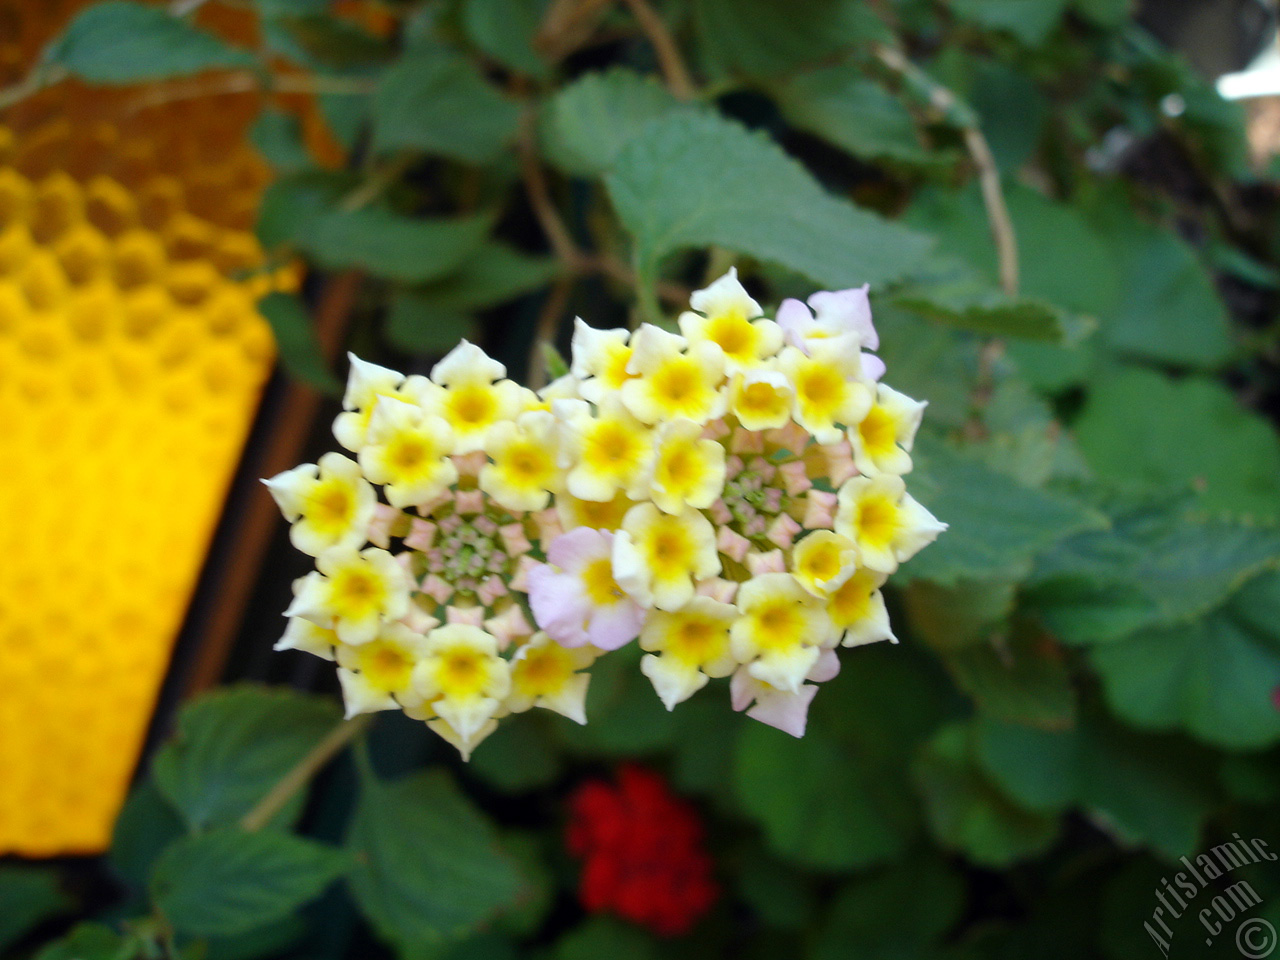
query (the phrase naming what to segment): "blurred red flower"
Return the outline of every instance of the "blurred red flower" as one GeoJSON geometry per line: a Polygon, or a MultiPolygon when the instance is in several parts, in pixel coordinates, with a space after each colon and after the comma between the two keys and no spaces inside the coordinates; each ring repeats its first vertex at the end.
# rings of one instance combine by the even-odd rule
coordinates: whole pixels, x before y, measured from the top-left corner
{"type": "Polygon", "coordinates": [[[585,909],[592,912],[611,912],[664,936],[685,934],[710,909],[720,891],[712,877],[712,861],[703,847],[703,826],[693,806],[673,794],[659,774],[629,764],[620,769],[615,784],[600,780],[585,781],[571,796],[567,843],[570,852],[584,859],[578,895],[585,909]]]}

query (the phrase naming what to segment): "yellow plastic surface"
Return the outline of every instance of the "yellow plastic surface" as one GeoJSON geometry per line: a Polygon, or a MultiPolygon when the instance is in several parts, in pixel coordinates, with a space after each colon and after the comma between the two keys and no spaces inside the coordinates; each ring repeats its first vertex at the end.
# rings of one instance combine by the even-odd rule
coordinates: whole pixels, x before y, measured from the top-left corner
{"type": "MultiPolygon", "coordinates": [[[[276,280],[251,273],[263,260],[250,227],[267,171],[244,142],[255,104],[243,96],[204,96],[156,106],[142,90],[94,91],[70,83],[0,114],[0,852],[34,856],[97,852],[107,846],[205,551],[273,359],[273,339],[253,304],[276,280]]],[[[77,3],[0,0],[0,85],[14,81],[77,3]]]]}

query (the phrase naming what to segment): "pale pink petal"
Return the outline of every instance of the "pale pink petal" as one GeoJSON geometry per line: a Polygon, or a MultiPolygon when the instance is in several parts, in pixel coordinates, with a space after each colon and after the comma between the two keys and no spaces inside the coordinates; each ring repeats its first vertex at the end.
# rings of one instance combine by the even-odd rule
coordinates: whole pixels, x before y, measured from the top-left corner
{"type": "Polygon", "coordinates": [[[782,427],[768,432],[767,440],[779,447],[798,455],[803,452],[810,439],[810,434],[792,420],[782,427]]]}
{"type": "Polygon", "coordinates": [[[823,650],[804,679],[820,683],[834,678],[840,672],[840,662],[836,652],[832,649],[827,648],[823,650]]]}
{"type": "Polygon", "coordinates": [[[795,694],[776,690],[761,691],[757,698],[755,706],[747,711],[747,716],[787,733],[796,738],[803,737],[806,728],[808,709],[818,689],[817,685],[803,684],[795,694]]]}
{"type": "Polygon", "coordinates": [[[823,451],[827,465],[827,475],[833,486],[838,487],[858,472],[853,459],[851,449],[847,441],[842,441],[838,444],[825,446],[823,451]]]}
{"type": "Polygon", "coordinates": [[[520,556],[527,554],[532,548],[532,544],[527,539],[523,525],[519,523],[511,523],[501,527],[500,532],[504,545],[508,554],[520,556]]]}
{"type": "Polygon", "coordinates": [[[613,533],[585,527],[580,527],[563,534],[551,542],[547,550],[548,560],[555,566],[565,570],[578,571],[594,560],[611,555],[613,539],[613,533]]]}
{"type": "Polygon", "coordinates": [[[721,553],[740,563],[751,548],[751,542],[727,527],[720,527],[717,536],[717,549],[721,553]]]}
{"type": "Polygon", "coordinates": [[[863,352],[861,356],[861,362],[864,375],[874,382],[878,382],[884,374],[886,370],[886,366],[883,360],[876,355],[868,352],[863,352]]]}
{"type": "Polygon", "coordinates": [[[416,604],[411,604],[408,613],[398,621],[415,633],[424,635],[440,625],[440,621],[429,614],[416,604]]]}
{"type": "Polygon", "coordinates": [[[586,645],[589,639],[584,627],[590,609],[577,577],[556,571],[547,564],[534,564],[528,572],[528,590],[530,607],[538,626],[560,644],[571,647],[586,645]]]}
{"type": "Polygon", "coordinates": [[[458,514],[464,516],[482,513],[484,509],[484,495],[482,491],[477,490],[458,491],[455,498],[456,509],[458,514]]]}
{"type": "Polygon", "coordinates": [[[480,599],[487,606],[491,606],[499,598],[506,595],[508,591],[507,584],[499,577],[495,575],[484,579],[477,592],[480,599]]]}
{"type": "Polygon", "coordinates": [[[879,339],[873,323],[868,294],[870,284],[865,284],[861,287],[837,291],[815,293],[808,298],[808,303],[813,309],[820,324],[839,333],[852,332],[857,334],[862,345],[874,350],[879,348],[879,339]]]}
{"type": "Polygon", "coordinates": [[[629,600],[624,600],[610,606],[594,608],[590,613],[587,632],[590,643],[597,648],[608,651],[619,649],[638,636],[645,620],[644,612],[638,605],[629,600]]]}
{"type": "Polygon", "coordinates": [[[512,577],[509,585],[512,590],[527,592],[527,579],[530,572],[534,567],[538,566],[538,562],[528,555],[524,555],[518,559],[516,572],[512,577]]]}
{"type": "Polygon", "coordinates": [[[534,521],[538,529],[538,538],[543,543],[548,543],[560,536],[563,531],[557,510],[552,506],[533,515],[534,521]]]}
{"type": "Polygon", "coordinates": [[[776,314],[776,322],[783,331],[786,342],[806,352],[805,335],[814,323],[813,314],[805,304],[797,299],[787,298],[780,305],[776,314]]]}
{"type": "Polygon", "coordinates": [[[745,559],[748,569],[753,577],[766,573],[781,573],[786,572],[783,554],[781,550],[773,550],[766,553],[750,552],[745,559]]]}
{"type": "Polygon", "coordinates": [[[702,437],[706,439],[719,440],[726,436],[730,433],[730,429],[724,419],[717,419],[706,424],[703,430],[702,437]]]}
{"type": "Polygon", "coordinates": [[[458,624],[483,628],[484,608],[479,606],[463,607],[449,606],[446,610],[446,622],[451,625],[458,624]]]}
{"type": "Polygon", "coordinates": [[[374,511],[367,528],[366,534],[368,541],[385,550],[389,547],[393,528],[404,514],[398,509],[378,502],[374,507],[374,511]]]}
{"type": "Polygon", "coordinates": [[[832,529],[837,502],[837,495],[833,493],[816,489],[810,489],[806,497],[806,508],[803,520],[803,526],[809,530],[832,529]]]}
{"type": "Polygon", "coordinates": [[[452,457],[455,466],[461,476],[477,477],[485,465],[487,465],[488,459],[484,452],[479,449],[465,454],[457,454],[452,457]]]}
{"type": "Polygon", "coordinates": [[[695,593],[700,596],[705,596],[723,603],[733,603],[739,585],[735,582],[718,577],[713,577],[695,583],[695,593]]]}
{"type": "Polygon", "coordinates": [[[735,453],[741,455],[762,453],[764,449],[764,435],[758,431],[749,431],[741,427],[735,429],[729,448],[735,453]]]}
{"type": "Polygon", "coordinates": [[[488,516],[479,516],[472,521],[471,526],[483,535],[491,537],[499,530],[498,523],[488,516]]]}
{"type": "Polygon", "coordinates": [[[422,592],[432,597],[439,603],[444,603],[454,594],[454,587],[436,574],[431,574],[424,581],[421,588],[422,592]]]}
{"type": "Polygon", "coordinates": [[[437,533],[437,525],[429,521],[416,518],[411,520],[409,533],[404,540],[405,545],[415,550],[426,551],[433,546],[437,533]]]}
{"type": "Polygon", "coordinates": [[[749,674],[747,666],[742,666],[733,673],[730,683],[731,700],[732,708],[737,711],[745,710],[754,700],[758,691],[762,685],[753,677],[749,674]]]}
{"type": "Polygon", "coordinates": [[[782,473],[784,487],[789,495],[797,496],[809,489],[813,485],[806,472],[806,464],[802,461],[792,461],[780,466],[778,470],[782,473]]]}
{"type": "Polygon", "coordinates": [[[512,604],[502,614],[484,621],[483,628],[498,640],[500,649],[505,649],[511,642],[528,637],[533,633],[533,629],[525,617],[522,608],[517,604],[512,604]]]}
{"type": "Polygon", "coordinates": [[[707,511],[717,524],[726,524],[731,521],[732,515],[723,500],[716,500],[707,511]]]}
{"type": "Polygon", "coordinates": [[[778,515],[768,529],[767,538],[781,548],[786,549],[791,548],[795,537],[802,529],[800,525],[786,513],[778,515]]]}

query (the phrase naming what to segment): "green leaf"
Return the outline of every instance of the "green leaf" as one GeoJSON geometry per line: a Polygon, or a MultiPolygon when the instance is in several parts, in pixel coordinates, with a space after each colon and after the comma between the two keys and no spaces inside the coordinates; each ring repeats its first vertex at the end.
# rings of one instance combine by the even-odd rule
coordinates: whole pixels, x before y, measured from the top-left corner
{"type": "Polygon", "coordinates": [[[260,113],[249,133],[250,141],[277,173],[292,173],[308,169],[315,164],[304,142],[301,122],[298,115],[275,109],[266,109],[260,113]]]}
{"type": "Polygon", "coordinates": [[[1017,639],[999,648],[993,643],[979,644],[947,654],[944,659],[958,687],[973,698],[983,716],[1020,723],[1043,729],[1059,729],[1069,726],[1075,718],[1075,693],[1067,666],[1060,651],[1034,639],[1017,639]]]}
{"type": "Polygon", "coordinates": [[[1044,301],[1021,296],[1013,297],[995,289],[984,287],[968,282],[911,286],[895,294],[892,303],[926,318],[962,330],[979,334],[1058,343],[1077,341],[1088,329],[1088,324],[1063,312],[1044,301]]]}
{"type": "Polygon", "coordinates": [[[152,780],[144,780],[132,789],[116,821],[108,858],[110,864],[117,874],[138,891],[144,891],[154,861],[169,844],[186,833],[186,824],[160,792],[152,780]]]}
{"type": "MultiPolygon", "coordinates": [[[[331,700],[288,690],[245,685],[216,691],[189,703],[179,713],[175,735],[157,754],[153,763],[153,778],[162,795],[177,809],[193,832],[238,821],[287,772],[340,721],[340,712],[331,700]]],[[[290,824],[300,810],[301,798],[276,821],[290,824]]]]}
{"type": "Polygon", "coordinates": [[[273,831],[246,832],[233,826],[182,839],[167,848],[156,864],[150,889],[157,907],[178,932],[191,936],[230,936],[246,932],[283,918],[319,895],[346,867],[347,861],[340,851],[285,833],[273,831]]]}
{"type": "Polygon", "coordinates": [[[892,35],[870,6],[855,0],[796,0],[782,5],[772,0],[694,0],[694,20],[706,58],[720,70],[751,77],[791,72],[805,64],[829,61],[843,52],[868,49],[875,42],[891,42],[892,35]]]}
{"type": "Polygon", "coordinates": [[[761,133],[753,133],[723,117],[680,114],[652,121],[623,149],[606,181],[616,212],[636,241],[638,270],[642,277],[655,278],[661,260],[677,250],[714,244],[788,267],[833,290],[866,282],[878,285],[911,272],[930,246],[930,239],[826,193],[802,166],[761,133]]]}
{"type": "Polygon", "coordinates": [[[886,159],[912,164],[932,165],[942,158],[923,148],[913,117],[899,99],[865,76],[855,65],[845,63],[789,76],[769,89],[788,123],[846,150],[854,156],[873,160],[886,159]]]}
{"type": "Polygon", "coordinates": [[[614,67],[606,71],[589,74],[558,90],[546,103],[538,128],[540,144],[547,160],[566,173],[587,177],[600,175],[612,167],[620,152],[649,122],[672,113],[694,111],[698,108],[678,100],[654,77],[641,75],[622,67],[614,67]]]}
{"type": "Polygon", "coordinates": [[[534,48],[533,41],[546,11],[548,0],[466,0],[462,10],[464,28],[472,42],[487,55],[515,71],[536,78],[545,77],[550,71],[547,63],[534,48]]]}
{"type": "Polygon", "coordinates": [[[1060,495],[1025,487],[944,445],[927,441],[917,445],[915,455],[916,467],[910,478],[910,492],[951,528],[904,566],[901,577],[929,580],[951,586],[962,580],[1019,580],[1030,571],[1034,557],[1068,535],[1105,524],[1105,518],[1077,502],[1060,495]]]}
{"type": "Polygon", "coordinates": [[[640,960],[655,960],[660,955],[655,944],[639,930],[608,918],[599,917],[588,920],[561,938],[554,949],[553,960],[640,960]]]}
{"type": "Polygon", "coordinates": [[[987,29],[1007,31],[1029,46],[1037,46],[1043,42],[1060,21],[1070,0],[949,0],[951,8],[959,18],[969,20],[987,29]]]}
{"type": "Polygon", "coordinates": [[[270,325],[275,338],[280,360],[290,376],[334,397],[341,393],[342,385],[329,368],[322,353],[311,316],[301,301],[295,295],[273,291],[258,302],[258,310],[270,325]]]}
{"type": "Polygon", "coordinates": [[[70,899],[62,890],[57,871],[48,867],[0,865],[0,951],[4,951],[32,928],[46,920],[69,911],[74,907],[70,899]]]}
{"type": "Polygon", "coordinates": [[[486,164],[498,158],[516,134],[520,108],[488,83],[470,60],[442,46],[422,43],[410,47],[399,61],[384,73],[374,99],[374,148],[380,151],[411,149],[444,156],[474,164],[486,164]]]}
{"type": "Polygon", "coordinates": [[[585,711],[591,722],[583,726],[559,716],[548,717],[560,740],[570,751],[591,754],[632,756],[665,748],[672,745],[679,735],[680,719],[662,706],[649,680],[639,669],[642,653],[637,644],[630,644],[593,664],[585,711]]]}
{"type": "Polygon", "coordinates": [[[994,632],[1001,627],[1013,609],[1016,585],[1008,581],[982,581],[965,579],[949,587],[921,579],[910,582],[902,592],[905,609],[913,632],[939,651],[948,652],[974,645],[988,645],[994,632]]]}
{"type": "Polygon", "coordinates": [[[1125,845],[1147,844],[1171,857],[1194,854],[1203,826],[1216,802],[1204,754],[1182,740],[1133,732],[1092,711],[1072,729],[1059,731],[1038,730],[985,717],[976,723],[976,752],[983,769],[1023,806],[1047,813],[1062,813],[1076,805],[1086,810],[1091,818],[1125,845]]]}
{"type": "Polygon", "coordinates": [[[965,886],[959,874],[939,858],[915,856],[896,863],[875,875],[847,884],[836,897],[811,957],[815,960],[842,960],[853,957],[918,957],[922,949],[936,944],[960,918],[965,902],[965,886]]]}
{"type": "Polygon", "coordinates": [[[1203,491],[1203,505],[1208,508],[1280,520],[1280,444],[1270,423],[1242,407],[1233,395],[1217,383],[1189,376],[1176,381],[1154,371],[1127,367],[1095,381],[1075,429],[1081,452],[1100,477],[1160,487],[1187,484],[1203,491]]]}
{"type": "Polygon", "coordinates": [[[811,926],[816,909],[815,896],[809,876],[776,860],[756,847],[752,847],[740,858],[738,867],[734,873],[738,894],[763,925],[783,930],[799,930],[811,926]]]}
{"type": "Polygon", "coordinates": [[[485,215],[446,219],[425,219],[405,217],[387,210],[370,208],[356,211],[336,210],[323,215],[313,225],[313,233],[297,237],[300,247],[321,266],[333,269],[358,268],[377,276],[406,283],[424,283],[442,278],[456,270],[480,247],[491,226],[491,219],[485,215]]]}
{"type": "Polygon", "coordinates": [[[1243,754],[1229,754],[1222,758],[1219,775],[1222,785],[1231,796],[1246,803],[1257,804],[1269,804],[1280,798],[1280,765],[1277,761],[1277,751],[1269,751],[1265,753],[1243,754]]]}
{"type": "Polygon", "coordinates": [[[528,713],[505,721],[485,742],[485,750],[476,752],[468,767],[470,771],[495,788],[508,793],[520,793],[548,786],[558,778],[561,772],[561,758],[552,746],[548,732],[528,713]]]}
{"type": "Polygon", "coordinates": [[[761,824],[773,851],[808,867],[830,870],[855,869],[891,859],[903,852],[909,839],[896,805],[897,800],[874,773],[858,762],[836,742],[811,729],[800,741],[763,724],[753,723],[739,737],[733,777],[741,808],[761,824]]]}
{"type": "Polygon", "coordinates": [[[231,47],[185,20],[169,15],[164,7],[125,0],[109,0],[87,6],[73,19],[64,32],[46,51],[46,62],[62,67],[90,84],[123,85],[194,74],[209,69],[250,67],[256,62],[249,52],[231,47]]]}
{"type": "Polygon", "coordinates": [[[318,171],[306,171],[276,180],[267,189],[260,204],[256,229],[258,238],[265,250],[274,253],[287,246],[295,246],[314,231],[315,225],[338,203],[345,192],[354,188],[357,181],[349,175],[318,171]]]}
{"type": "Polygon", "coordinates": [[[1252,577],[1280,565],[1280,531],[1190,515],[1176,503],[1139,503],[1112,508],[1111,528],[1070,537],[1041,556],[1031,578],[1030,602],[1055,635],[1068,642],[1082,644],[1112,641],[1144,628],[1184,623],[1213,611],[1252,577]]]}
{"type": "Polygon", "coordinates": [[[393,295],[387,315],[385,331],[388,341],[397,348],[410,353],[429,354],[444,354],[465,338],[475,340],[477,321],[469,314],[441,307],[429,297],[422,296],[413,291],[402,291],[393,295]]]}
{"type": "Polygon", "coordinates": [[[974,763],[970,729],[954,723],[940,731],[916,760],[914,768],[934,835],[942,846],[962,853],[978,865],[1003,868],[1043,852],[1056,840],[1059,826],[1057,818],[1023,808],[998,789],[974,763]]]}
{"type": "Polygon", "coordinates": [[[138,944],[122,937],[111,928],[103,924],[89,922],[76,925],[66,936],[44,946],[35,956],[35,960],[131,960],[138,956],[138,944]]]}
{"type": "Polygon", "coordinates": [[[371,34],[350,19],[326,14],[303,12],[299,15],[277,15],[265,25],[274,46],[291,59],[311,69],[350,70],[380,66],[390,61],[394,54],[394,49],[389,42],[371,34]]]}
{"type": "Polygon", "coordinates": [[[1280,716],[1273,699],[1280,682],[1280,573],[1271,572],[1253,579],[1222,609],[1204,618],[1178,627],[1143,631],[1123,641],[1091,648],[1090,659],[1104,682],[1108,702],[1117,714],[1137,726],[1153,729],[1183,728],[1204,742],[1235,750],[1256,749],[1280,741],[1280,716]]]}
{"type": "Polygon", "coordinates": [[[438,770],[383,784],[367,776],[362,781],[360,798],[348,834],[347,845],[357,864],[349,880],[358,905],[380,935],[403,950],[459,938],[517,903],[521,895],[522,880],[514,861],[500,849],[494,825],[461,794],[447,772],[438,770]]]}

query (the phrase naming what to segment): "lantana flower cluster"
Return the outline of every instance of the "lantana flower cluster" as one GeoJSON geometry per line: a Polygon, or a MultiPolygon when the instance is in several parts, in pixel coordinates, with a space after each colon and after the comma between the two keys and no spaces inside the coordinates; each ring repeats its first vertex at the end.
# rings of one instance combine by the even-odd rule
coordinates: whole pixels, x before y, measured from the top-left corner
{"type": "Polygon", "coordinates": [[[265,481],[288,521],[294,546],[315,558],[317,570],[295,582],[288,627],[276,649],[300,649],[336,661],[348,714],[402,708],[468,755],[506,715],[539,707],[583,723],[590,666],[602,655],[636,641],[645,652],[640,665],[668,710],[726,676],[734,709],[800,737],[817,685],[839,672],[838,648],[894,639],[880,590],[887,577],[946,528],[906,491],[912,445],[925,406],[884,384],[866,287],[784,301],[771,320],[731,272],[693,296],[676,333],[647,323],[636,330],[599,330],[576,320],[570,371],[537,394],[506,378],[505,367],[465,340],[425,376],[405,375],[355,358],[334,435],[351,456],[334,452],[265,481]]]}

